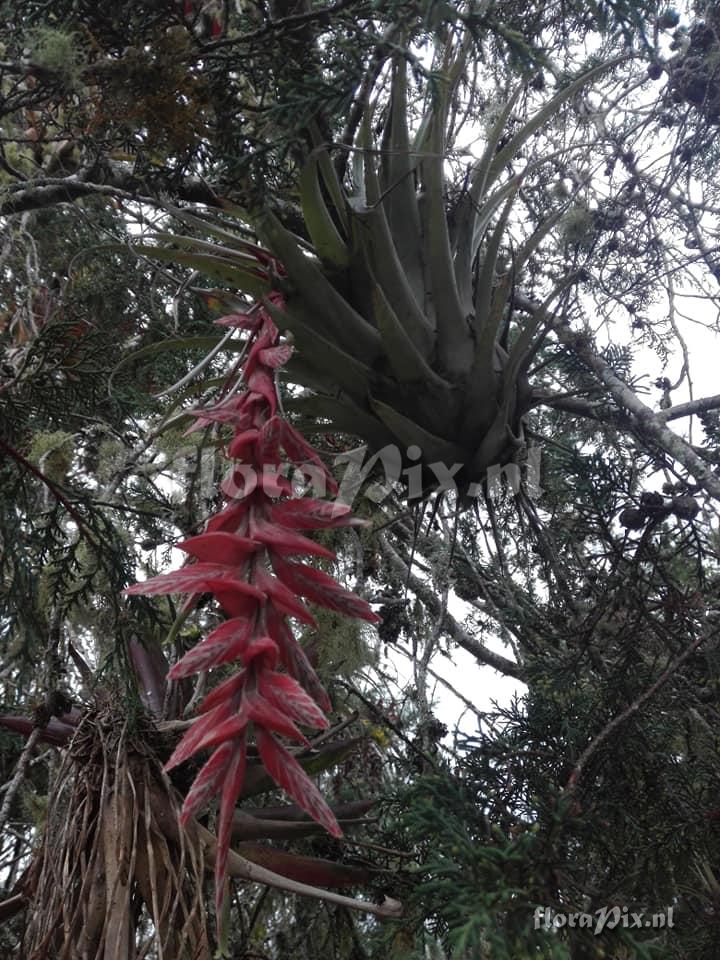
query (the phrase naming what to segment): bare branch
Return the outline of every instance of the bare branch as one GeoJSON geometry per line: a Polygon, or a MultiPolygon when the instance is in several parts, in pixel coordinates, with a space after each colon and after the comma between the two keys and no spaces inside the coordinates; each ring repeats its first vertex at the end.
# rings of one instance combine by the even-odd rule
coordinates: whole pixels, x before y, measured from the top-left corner
{"type": "MultiPolygon", "coordinates": [[[[129,165],[110,164],[103,170],[84,169],[73,175],[65,178],[48,178],[21,184],[0,202],[0,216],[10,216],[29,210],[39,209],[61,203],[70,203],[85,197],[95,195],[113,197],[139,202],[154,203],[154,197],[146,195],[150,187],[146,181],[136,176],[129,165]]],[[[173,186],[173,193],[178,200],[218,207],[218,195],[212,186],[197,178],[186,178],[173,186]]]]}
{"type": "Polygon", "coordinates": [[[500,654],[495,653],[469,634],[446,609],[443,613],[440,602],[431,588],[422,583],[420,579],[413,576],[400,556],[385,538],[381,538],[383,549],[391,564],[403,579],[433,615],[438,616],[442,613],[441,626],[461,647],[469,652],[481,663],[492,667],[502,673],[522,680],[524,675],[520,665],[500,654]]]}
{"type": "Polygon", "coordinates": [[[720,408],[720,394],[704,398],[701,398],[684,403],[675,405],[665,410],[658,411],[655,415],[657,420],[664,421],[678,419],[715,410],[720,408]]]}
{"type": "MultiPolygon", "coordinates": [[[[625,412],[635,430],[652,441],[678,462],[683,465],[694,478],[711,496],[720,499],[720,480],[688,442],[664,425],[667,417],[661,416],[678,407],[665,411],[654,411],[640,400],[636,393],[614,372],[609,364],[594,350],[590,337],[584,332],[575,332],[558,318],[547,317],[559,341],[581,359],[606,387],[618,406],[620,413],[625,412]]],[[[520,307],[534,315],[543,310],[542,306],[522,295],[515,295],[520,307]]]]}
{"type": "Polygon", "coordinates": [[[40,739],[42,731],[40,727],[35,727],[30,734],[19,758],[15,771],[7,789],[0,812],[0,832],[3,828],[9,816],[11,807],[17,792],[23,781],[35,746],[40,739]]]}
{"type": "MultiPolygon", "coordinates": [[[[538,388],[533,391],[533,401],[535,405],[549,406],[559,410],[607,423],[626,420],[625,414],[604,402],[592,401],[564,394],[555,394],[550,391],[538,388]]],[[[654,412],[654,416],[658,421],[663,422],[684,418],[714,410],[720,409],[720,394],[696,399],[654,412]]]]}
{"type": "Polygon", "coordinates": [[[571,794],[576,790],[581,777],[589,761],[599,748],[611,735],[617,728],[639,710],[642,705],[655,695],[677,670],[705,640],[710,639],[707,635],[701,634],[690,645],[686,650],[672,661],[663,671],[654,683],[608,723],[587,746],[576,763],[564,789],[566,795],[571,794]]]}

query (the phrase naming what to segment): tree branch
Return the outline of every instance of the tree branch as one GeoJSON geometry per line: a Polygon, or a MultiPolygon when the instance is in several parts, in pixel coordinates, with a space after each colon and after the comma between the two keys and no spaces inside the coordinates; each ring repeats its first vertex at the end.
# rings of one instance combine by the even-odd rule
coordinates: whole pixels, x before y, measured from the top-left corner
{"type": "MultiPolygon", "coordinates": [[[[533,405],[549,406],[567,412],[606,423],[626,419],[621,412],[605,403],[597,401],[592,401],[563,394],[555,394],[537,387],[532,394],[533,405]]],[[[654,417],[661,422],[679,419],[714,410],[720,409],[720,394],[693,400],[654,412],[654,417]]]]}
{"type": "Polygon", "coordinates": [[[590,759],[603,743],[610,737],[614,730],[639,710],[642,705],[655,695],[677,670],[705,640],[710,639],[707,635],[701,634],[690,645],[687,649],[670,663],[651,686],[647,689],[610,721],[604,727],[590,742],[577,761],[563,791],[566,796],[576,791],[580,779],[590,759]]]}
{"type": "MultiPolygon", "coordinates": [[[[44,178],[19,185],[0,202],[0,216],[10,216],[30,210],[39,209],[61,203],[70,203],[85,197],[95,195],[115,197],[137,202],[156,203],[155,198],[146,194],[149,188],[148,180],[136,176],[130,166],[110,163],[103,168],[91,170],[86,168],[71,176],[64,178],[44,178]]],[[[196,178],[186,178],[173,186],[173,195],[183,201],[219,207],[219,199],[215,189],[204,181],[196,178]]]]}
{"type": "Polygon", "coordinates": [[[62,504],[77,525],[80,533],[93,544],[95,543],[93,535],[86,525],[83,519],[57,486],[40,470],[31,463],[20,453],[0,437],[0,450],[3,450],[22,467],[42,482],[51,492],[57,501],[62,504]]]}
{"type": "MultiPolygon", "coordinates": [[[[469,634],[454,618],[449,612],[445,611],[443,615],[441,625],[459,646],[471,653],[480,663],[490,666],[502,673],[523,681],[524,675],[521,666],[514,661],[492,651],[469,634]]],[[[434,616],[438,616],[442,613],[441,604],[431,589],[411,573],[402,559],[385,538],[381,538],[383,549],[392,566],[434,616]]]]}
{"type": "Polygon", "coordinates": [[[707,397],[701,398],[684,403],[675,405],[667,409],[659,411],[655,414],[656,419],[663,422],[686,417],[718,409],[720,409],[720,394],[707,397]]]}
{"type": "MultiPolygon", "coordinates": [[[[656,412],[642,402],[632,389],[613,371],[611,367],[593,348],[591,339],[586,333],[573,331],[558,318],[546,317],[559,341],[576,355],[598,378],[605,386],[617,404],[620,413],[625,412],[635,430],[641,435],[645,435],[679,463],[683,465],[694,478],[711,496],[720,499],[720,480],[687,441],[666,426],[667,414],[674,409],[677,413],[678,407],[656,412]]],[[[533,315],[543,310],[542,306],[525,295],[516,292],[515,299],[519,307],[533,315]]],[[[687,410],[688,404],[678,406],[687,410]]],[[[681,412],[677,416],[687,415],[681,412]]]]}
{"type": "Polygon", "coordinates": [[[572,350],[598,377],[607,388],[621,409],[629,413],[634,426],[640,434],[648,437],[679,463],[683,465],[694,478],[711,496],[720,499],[720,481],[707,464],[683,438],[669,429],[655,411],[643,403],[630,387],[617,376],[606,361],[593,350],[589,339],[557,324],[555,330],[559,340],[572,350]]]}
{"type": "Polygon", "coordinates": [[[301,28],[312,22],[318,22],[324,25],[328,24],[330,16],[341,12],[359,4],[362,0],[337,0],[337,2],[326,7],[269,20],[262,26],[254,30],[240,35],[222,39],[204,44],[200,52],[202,57],[216,50],[241,44],[254,42],[272,33],[301,28]]]}

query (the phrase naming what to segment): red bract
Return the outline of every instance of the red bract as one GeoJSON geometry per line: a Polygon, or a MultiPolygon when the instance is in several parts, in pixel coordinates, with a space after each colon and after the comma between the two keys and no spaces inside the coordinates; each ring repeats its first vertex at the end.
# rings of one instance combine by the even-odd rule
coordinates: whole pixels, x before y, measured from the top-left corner
{"type": "MultiPolygon", "coordinates": [[[[294,637],[289,618],[314,626],[315,620],[301,598],[372,623],[379,620],[365,601],[341,587],[331,576],[310,566],[287,560],[292,556],[335,558],[332,552],[302,535],[299,531],[361,524],[345,505],[294,496],[292,483],[281,472],[285,460],[324,490],[337,491],[336,482],[311,446],[278,413],[275,373],[290,357],[291,347],[279,343],[279,334],[263,306],[257,305],[246,313],[235,313],[220,322],[248,331],[251,340],[243,369],[244,392],[228,391],[228,397],[208,409],[196,411],[196,427],[213,423],[233,427],[234,435],[226,448],[232,466],[221,487],[229,502],[208,522],[204,533],[178,544],[191,558],[184,568],[129,587],[127,594],[189,593],[191,598],[210,591],[230,617],[178,661],[168,675],[174,680],[231,663],[238,665],[238,671],[210,692],[199,709],[201,714],[176,748],[165,768],[170,769],[201,751],[213,749],[185,799],[181,818],[184,823],[219,793],[220,799],[216,885],[218,916],[225,885],[233,810],[243,789],[247,736],[254,736],[260,759],[273,780],[335,837],[341,834],[337,821],[315,784],[278,737],[307,745],[307,739],[298,726],[319,729],[327,727],[330,702],[310,662],[294,637]]],[[[271,295],[275,308],[283,308],[280,295],[271,295]]]]}
{"type": "Polygon", "coordinates": [[[307,530],[341,526],[354,526],[363,525],[364,521],[354,518],[350,514],[350,507],[344,504],[310,499],[297,499],[280,502],[271,507],[271,518],[286,528],[301,530],[307,530]]]}

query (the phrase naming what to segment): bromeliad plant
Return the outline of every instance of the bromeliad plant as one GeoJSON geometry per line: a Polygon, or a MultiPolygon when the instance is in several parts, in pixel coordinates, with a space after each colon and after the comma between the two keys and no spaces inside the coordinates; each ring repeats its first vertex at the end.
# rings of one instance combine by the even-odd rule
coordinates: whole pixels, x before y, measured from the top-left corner
{"type": "Polygon", "coordinates": [[[291,332],[299,352],[291,367],[292,376],[316,394],[301,401],[303,412],[325,421],[325,427],[361,437],[375,452],[391,444],[405,454],[410,447],[420,448],[423,464],[462,465],[453,478],[462,491],[485,479],[489,467],[514,460],[523,446],[523,419],[534,401],[527,374],[552,325],[552,303],[578,276],[563,277],[541,305],[522,321],[512,310],[514,280],[567,210],[570,201],[553,212],[514,253],[510,268],[499,267],[512,207],[523,181],[542,165],[542,159],[519,175],[508,175],[509,166],[530,138],[591,80],[616,63],[599,65],[565,86],[521,128],[508,133],[508,124],[523,87],[517,89],[497,115],[481,157],[472,166],[459,199],[450,211],[445,180],[450,105],[463,72],[464,51],[447,60],[430,88],[431,105],[414,136],[409,129],[406,67],[403,59],[394,62],[390,102],[381,142],[375,143],[371,135],[373,110],[368,106],[353,153],[352,181],[341,182],[327,148],[320,143],[310,156],[299,181],[305,231],[311,243],[294,236],[268,206],[248,203],[246,210],[224,202],[225,209],[251,225],[263,244],[283,265],[284,273],[264,280],[247,267],[247,254],[231,231],[176,210],[175,216],[221,241],[214,243],[166,234],[161,236],[190,250],[144,247],[141,252],[190,266],[266,301],[267,308],[280,328],[291,332]],[[273,291],[284,294],[283,311],[268,298],[273,291]]]}
{"type": "Polygon", "coordinates": [[[509,98],[491,129],[482,155],[469,171],[466,188],[450,212],[444,173],[451,102],[463,71],[464,53],[446,61],[434,85],[432,104],[414,137],[410,137],[405,60],[394,63],[391,100],[381,143],[372,143],[371,110],[367,110],[355,151],[353,192],[344,191],[325,148],[317,147],[303,173],[300,184],[304,220],[316,256],[311,258],[271,210],[263,210],[252,218],[258,234],[287,270],[285,326],[293,332],[311,385],[321,384],[324,393],[306,404],[308,412],[364,439],[376,450],[393,443],[404,453],[413,446],[421,450],[424,464],[462,465],[455,478],[460,490],[483,480],[489,467],[513,460],[523,443],[523,418],[533,402],[527,372],[548,331],[551,303],[575,277],[562,279],[535,315],[510,329],[514,280],[567,209],[556,210],[514,254],[510,268],[498,268],[511,210],[524,178],[535,171],[507,177],[508,166],[532,135],[609,63],[594,69],[567,85],[514,134],[506,129],[522,87],[509,98]]]}
{"type": "MultiPolygon", "coordinates": [[[[330,702],[310,662],[292,633],[290,618],[311,626],[316,623],[304,600],[371,622],[379,619],[366,602],[343,588],[329,575],[294,558],[299,556],[335,559],[331,551],[303,535],[302,531],[363,524],[350,516],[350,507],[329,500],[295,496],[292,481],[283,474],[283,455],[317,487],[336,494],[338,486],[314,450],[279,413],[275,373],[290,358],[292,346],[280,342],[279,332],[266,307],[259,304],[228,316],[219,322],[248,332],[248,349],[241,378],[216,405],[195,412],[197,426],[216,424],[232,427],[233,435],[225,450],[232,465],[222,487],[228,503],[207,524],[206,531],[179,544],[192,560],[183,568],[129,587],[127,594],[188,593],[185,610],[191,609],[201,594],[213,593],[228,618],[171,668],[172,681],[229,665],[237,668],[205,697],[198,718],[176,748],[165,767],[169,770],[202,751],[212,750],[185,799],[181,819],[185,824],[219,794],[218,845],[215,870],[218,918],[222,908],[234,809],[243,788],[248,741],[252,739],[267,773],[296,803],[335,837],[342,835],[336,818],[317,787],[281,738],[310,745],[301,727],[325,729],[330,702]]],[[[281,295],[271,296],[272,311],[283,312],[281,295]]]]}

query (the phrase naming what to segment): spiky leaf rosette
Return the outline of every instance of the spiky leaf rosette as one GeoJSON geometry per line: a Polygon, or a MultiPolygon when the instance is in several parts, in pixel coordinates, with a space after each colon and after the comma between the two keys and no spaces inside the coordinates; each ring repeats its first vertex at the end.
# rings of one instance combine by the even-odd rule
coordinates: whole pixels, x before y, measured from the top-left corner
{"type": "Polygon", "coordinates": [[[262,210],[252,218],[260,238],[285,266],[287,308],[277,322],[292,330],[310,386],[323,385],[328,393],[306,401],[307,413],[325,418],[332,427],[360,435],[376,452],[391,443],[405,456],[410,447],[420,449],[423,465],[442,464],[443,468],[425,472],[430,485],[450,476],[464,492],[486,477],[488,469],[512,461],[523,444],[523,418],[530,408],[532,396],[527,373],[547,330],[549,307],[562,286],[551,294],[542,309],[507,341],[514,279],[564,212],[551,215],[514,253],[511,269],[499,266],[510,212],[524,175],[508,175],[509,164],[537,130],[598,73],[612,65],[595,68],[562,89],[523,126],[508,135],[507,126],[522,87],[509,98],[489,132],[483,154],[470,169],[465,191],[449,216],[444,170],[450,102],[464,67],[462,51],[436,77],[435,96],[414,137],[409,130],[406,62],[400,57],[394,63],[390,104],[381,143],[373,142],[369,107],[355,148],[354,183],[351,192],[337,179],[329,154],[321,145],[314,151],[302,175],[300,189],[305,223],[316,257],[310,258],[271,210],[262,210]]]}
{"type": "Polygon", "coordinates": [[[294,382],[307,384],[316,394],[293,402],[301,411],[324,422],[323,428],[359,436],[375,453],[389,446],[409,468],[422,464],[421,483],[408,491],[414,497],[451,482],[474,496],[491,469],[513,461],[524,448],[524,419],[534,401],[528,373],[554,322],[555,301],[574,280],[573,274],[561,279],[529,318],[514,324],[512,308],[514,281],[568,209],[559,207],[514,251],[508,268],[500,255],[509,249],[507,230],[512,207],[525,177],[538,173],[539,160],[517,175],[510,167],[530,138],[590,82],[622,59],[596,66],[563,87],[520,128],[512,126],[512,114],[524,85],[510,96],[490,128],[482,155],[471,165],[461,199],[449,210],[444,172],[452,100],[464,72],[464,47],[434,74],[429,107],[414,134],[410,135],[406,65],[401,56],[394,63],[389,107],[380,143],[373,141],[372,109],[368,108],[355,146],[352,185],[340,181],[327,148],[318,143],[300,177],[300,193],[305,230],[312,246],[294,236],[270,208],[252,201],[248,209],[221,201],[224,211],[251,225],[270,255],[222,226],[173,209],[177,219],[216,238],[218,243],[160,234],[194,252],[143,246],[138,252],[190,266],[263,301],[276,324],[293,335],[297,353],[288,369],[294,382]],[[283,310],[273,302],[272,291],[283,294],[283,310]],[[267,268],[273,257],[283,271],[267,268]]]}
{"type": "MultiPolygon", "coordinates": [[[[195,412],[198,425],[216,423],[233,427],[233,437],[226,450],[231,465],[222,487],[227,500],[222,510],[208,521],[205,532],[178,544],[192,559],[183,568],[128,587],[128,594],[189,593],[188,606],[200,593],[213,593],[228,618],[172,667],[169,676],[174,680],[232,663],[240,668],[205,697],[198,717],[166,763],[168,771],[200,751],[212,751],[185,799],[181,819],[185,823],[214,797],[220,795],[216,887],[218,917],[224,892],[233,813],[244,784],[247,737],[254,736],[261,761],[272,779],[333,836],[341,836],[341,829],[319,790],[281,739],[309,745],[302,728],[325,729],[330,702],[312,666],[294,636],[289,620],[316,624],[304,600],[375,623],[379,619],[366,602],[340,586],[331,576],[291,557],[321,557],[333,560],[335,555],[299,531],[363,524],[350,516],[350,507],[322,499],[297,497],[282,468],[286,459],[315,484],[334,494],[338,486],[313,449],[279,414],[274,373],[288,360],[293,348],[279,342],[279,332],[265,307],[258,303],[250,311],[226,316],[222,322],[248,331],[250,343],[243,369],[244,391],[232,391],[216,405],[195,412]]],[[[272,309],[282,312],[282,298],[277,293],[271,296],[272,309]]]]}

